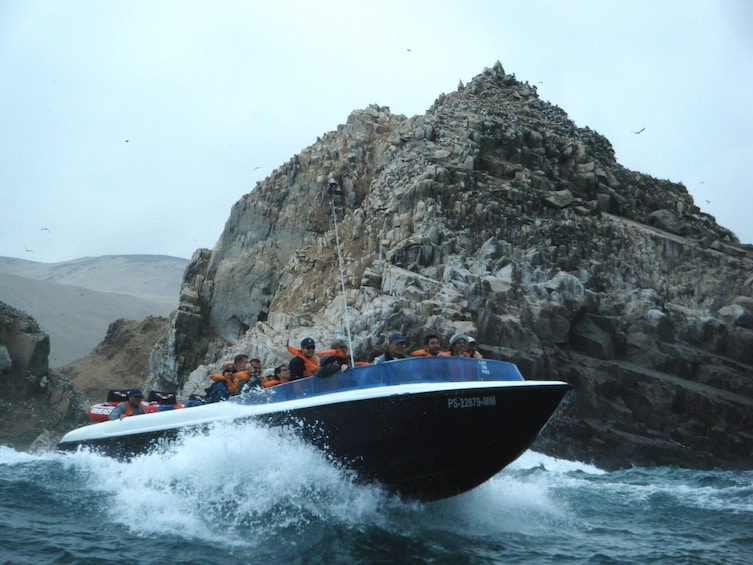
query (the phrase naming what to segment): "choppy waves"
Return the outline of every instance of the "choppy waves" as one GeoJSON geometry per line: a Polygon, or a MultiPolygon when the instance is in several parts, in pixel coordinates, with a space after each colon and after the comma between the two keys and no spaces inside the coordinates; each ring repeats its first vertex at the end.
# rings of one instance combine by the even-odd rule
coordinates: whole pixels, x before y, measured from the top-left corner
{"type": "Polygon", "coordinates": [[[124,463],[89,452],[30,454],[0,447],[0,547],[4,548],[0,563],[66,563],[115,562],[137,550],[141,562],[315,563],[392,562],[472,563],[753,563],[753,472],[692,471],[673,468],[633,469],[608,473],[590,465],[554,459],[531,451],[479,488],[451,499],[432,503],[405,502],[376,486],[358,484],[350,473],[329,461],[325,454],[294,439],[286,439],[254,425],[215,427],[208,435],[184,437],[180,443],[124,463]]]}

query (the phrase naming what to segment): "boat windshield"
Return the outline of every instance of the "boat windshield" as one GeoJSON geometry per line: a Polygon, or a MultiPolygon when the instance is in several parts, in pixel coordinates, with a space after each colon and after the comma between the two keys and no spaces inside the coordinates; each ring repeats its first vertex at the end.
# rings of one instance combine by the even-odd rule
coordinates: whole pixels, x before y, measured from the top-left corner
{"type": "Polygon", "coordinates": [[[438,356],[436,357],[417,357],[352,368],[347,371],[322,378],[310,377],[243,394],[232,398],[230,401],[246,404],[255,404],[284,401],[330,393],[337,391],[406,384],[475,381],[520,381],[524,380],[517,367],[513,363],[483,359],[473,359],[458,357],[438,356]]]}

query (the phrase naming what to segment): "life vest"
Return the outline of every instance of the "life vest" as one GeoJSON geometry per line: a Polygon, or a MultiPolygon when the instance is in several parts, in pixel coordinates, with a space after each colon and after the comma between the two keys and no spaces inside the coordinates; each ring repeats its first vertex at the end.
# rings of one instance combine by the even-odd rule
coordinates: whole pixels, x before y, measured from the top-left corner
{"type": "Polygon", "coordinates": [[[264,388],[268,388],[276,385],[281,384],[281,381],[277,379],[271,378],[273,379],[266,379],[261,381],[261,386],[264,388]]]}
{"type": "MultiPolygon", "coordinates": [[[[451,352],[449,351],[443,351],[438,354],[440,356],[453,356],[451,352]]],[[[469,357],[467,353],[464,352],[460,357],[465,357],[465,358],[469,357]]]]}
{"type": "Polygon", "coordinates": [[[332,356],[336,357],[342,363],[349,363],[350,361],[349,357],[343,355],[341,349],[328,349],[317,352],[317,356],[321,358],[332,356]]]}
{"type": "MultiPolygon", "coordinates": [[[[125,401],[125,405],[124,416],[129,417],[134,415],[133,412],[132,405],[129,401],[125,401]]],[[[142,410],[140,414],[145,414],[146,412],[142,406],[141,409],[142,410]]]]}
{"type": "Polygon", "coordinates": [[[319,366],[317,362],[316,358],[312,358],[306,357],[302,350],[289,345],[288,344],[287,348],[290,353],[295,356],[301,359],[303,363],[304,368],[303,373],[303,377],[308,377],[312,376],[319,366]]]}
{"type": "MultiPolygon", "coordinates": [[[[238,387],[236,381],[228,378],[223,375],[217,374],[212,374],[209,378],[213,381],[220,382],[224,382],[227,389],[231,394],[238,394],[238,387]]],[[[248,377],[245,378],[248,380],[248,377]]]]}
{"type": "MultiPolygon", "coordinates": [[[[432,356],[425,348],[424,348],[413,351],[410,354],[411,357],[432,356]]],[[[442,353],[441,352],[436,355],[442,355],[442,353]]]]}

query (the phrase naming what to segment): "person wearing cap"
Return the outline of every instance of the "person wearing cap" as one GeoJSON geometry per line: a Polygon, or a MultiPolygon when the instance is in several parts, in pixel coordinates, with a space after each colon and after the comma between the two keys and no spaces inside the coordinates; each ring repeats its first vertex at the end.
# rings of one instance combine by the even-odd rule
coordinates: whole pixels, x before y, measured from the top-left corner
{"type": "Polygon", "coordinates": [[[472,337],[468,335],[468,341],[465,353],[468,357],[480,359],[484,356],[477,350],[477,341],[472,337]]]}
{"type": "Polygon", "coordinates": [[[316,347],[315,342],[311,337],[306,337],[301,341],[299,349],[289,345],[287,347],[288,351],[294,356],[289,362],[288,367],[290,375],[289,380],[295,380],[307,377],[312,376],[319,366],[316,355],[316,347]]]}
{"type": "Polygon", "coordinates": [[[425,344],[424,348],[413,351],[410,355],[411,357],[430,356],[436,356],[440,354],[441,350],[441,343],[438,336],[433,334],[428,334],[425,339],[425,344]]]}
{"type": "Polygon", "coordinates": [[[447,356],[452,356],[467,357],[466,350],[467,345],[468,341],[468,337],[464,334],[457,333],[453,335],[450,340],[449,350],[440,354],[440,355],[447,356]]]}
{"type": "Polygon", "coordinates": [[[211,374],[209,377],[212,382],[211,386],[205,390],[206,394],[205,399],[205,403],[213,403],[221,400],[225,400],[231,396],[239,393],[239,389],[238,382],[244,381],[236,381],[235,376],[236,371],[234,362],[225,362],[222,366],[219,374],[211,374]]]}
{"type": "Polygon", "coordinates": [[[349,349],[347,344],[344,339],[338,338],[333,341],[330,348],[316,353],[320,358],[319,367],[314,374],[315,377],[326,377],[339,372],[346,372],[350,367],[349,349]]]}
{"type": "Polygon", "coordinates": [[[269,368],[264,370],[262,375],[261,382],[261,388],[268,388],[280,384],[281,381],[277,378],[276,368],[269,368]]]}
{"type": "Polygon", "coordinates": [[[401,333],[396,332],[389,335],[387,348],[383,354],[374,359],[373,364],[377,364],[383,362],[405,358],[405,349],[406,343],[405,339],[401,333]]]}
{"type": "Polygon", "coordinates": [[[110,413],[109,416],[109,420],[121,420],[126,417],[138,415],[142,415],[146,413],[141,404],[143,400],[143,394],[140,388],[131,388],[127,394],[127,400],[116,405],[110,413]]]}

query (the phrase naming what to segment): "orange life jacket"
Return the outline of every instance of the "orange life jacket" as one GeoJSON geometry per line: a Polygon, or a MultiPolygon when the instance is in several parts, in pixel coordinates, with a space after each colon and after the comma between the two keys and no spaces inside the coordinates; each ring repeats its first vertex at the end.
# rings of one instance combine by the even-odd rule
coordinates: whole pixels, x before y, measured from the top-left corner
{"type": "Polygon", "coordinates": [[[312,376],[319,366],[317,362],[316,358],[312,358],[306,357],[302,350],[289,345],[288,344],[287,348],[290,353],[295,356],[301,359],[303,362],[304,367],[303,376],[306,377],[312,376]]]}
{"type": "Polygon", "coordinates": [[[328,349],[317,352],[317,356],[323,358],[329,356],[335,356],[342,363],[350,363],[349,357],[343,355],[342,351],[339,349],[328,349]]]}
{"type": "MultiPolygon", "coordinates": [[[[228,378],[223,375],[217,374],[212,374],[209,378],[214,381],[220,381],[224,382],[226,386],[228,391],[232,394],[236,394],[238,391],[238,387],[236,381],[228,378]]],[[[249,378],[247,376],[246,380],[249,378]]]]}
{"type": "Polygon", "coordinates": [[[273,378],[269,379],[262,379],[261,384],[262,388],[268,388],[276,385],[281,384],[281,381],[277,379],[273,378]]]}
{"type": "Polygon", "coordinates": [[[250,378],[250,372],[249,370],[245,370],[243,371],[238,371],[233,374],[233,378],[234,378],[236,385],[241,381],[248,381],[250,378]]]}
{"type": "MultiPolygon", "coordinates": [[[[131,404],[129,400],[125,401],[126,406],[124,412],[124,416],[128,417],[133,416],[133,412],[131,404]]],[[[143,414],[147,413],[143,410],[143,406],[142,409],[142,414],[143,414]]]]}
{"type": "MultiPolygon", "coordinates": [[[[409,354],[412,357],[429,356],[433,356],[424,348],[413,351],[409,354]]],[[[442,355],[441,351],[438,355],[442,355]]]]}

